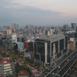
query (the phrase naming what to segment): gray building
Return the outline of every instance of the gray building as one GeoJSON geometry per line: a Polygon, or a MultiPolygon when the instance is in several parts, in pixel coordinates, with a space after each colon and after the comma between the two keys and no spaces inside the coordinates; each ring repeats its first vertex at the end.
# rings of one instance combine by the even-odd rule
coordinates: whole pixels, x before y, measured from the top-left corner
{"type": "Polygon", "coordinates": [[[40,38],[35,40],[35,57],[36,61],[41,62],[39,63],[51,64],[53,60],[55,60],[59,58],[65,54],[63,53],[66,53],[65,49],[67,49],[67,45],[65,44],[67,44],[65,36],[62,34],[53,34],[55,35],[47,36],[41,36],[40,38]]]}

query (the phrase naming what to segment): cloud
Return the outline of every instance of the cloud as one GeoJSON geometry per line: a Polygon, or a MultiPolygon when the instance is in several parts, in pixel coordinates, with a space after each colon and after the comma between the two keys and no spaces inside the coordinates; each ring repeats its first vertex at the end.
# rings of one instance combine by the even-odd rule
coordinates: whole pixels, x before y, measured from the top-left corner
{"type": "MultiPolygon", "coordinates": [[[[26,5],[28,1],[29,3],[30,1],[30,0],[29,1],[27,0],[26,1],[22,0],[23,1],[19,0],[2,0],[0,4],[0,24],[2,25],[10,23],[15,23],[24,24],[22,25],[27,24],[46,24],[51,23],[51,19],[57,18],[55,17],[58,16],[59,18],[59,13],[57,12],[46,10],[40,9],[36,7],[35,9],[35,7],[23,5],[24,4],[26,3],[26,5]]],[[[35,0],[33,0],[31,1],[32,2],[35,0]]]]}
{"type": "MultiPolygon", "coordinates": [[[[8,24],[8,23],[18,23],[18,24],[22,24],[25,25],[25,24],[38,24],[39,25],[39,24],[57,24],[57,23],[67,23],[68,21],[71,22],[71,21],[74,21],[74,20],[77,21],[77,19],[76,18],[75,19],[73,17],[71,17],[71,20],[70,17],[63,16],[62,13],[59,12],[56,12],[52,10],[47,9],[50,6],[50,4],[52,4],[52,3],[50,3],[51,1],[50,0],[47,1],[47,0],[2,0],[0,1],[0,25],[8,24]],[[47,5],[48,7],[46,8],[47,5]],[[46,8],[45,10],[44,8],[46,8]],[[49,3],[49,6],[48,6],[49,3]],[[47,3],[46,3],[47,2],[47,3]],[[42,7],[43,6],[43,7],[42,7]],[[44,6],[45,6],[45,7],[44,6]]],[[[53,2],[54,4],[55,2],[53,2]]],[[[53,5],[52,5],[53,8],[53,5]]]]}
{"type": "Polygon", "coordinates": [[[65,15],[71,15],[69,16],[73,15],[71,16],[77,16],[77,10],[76,12],[77,7],[76,9],[77,5],[77,0],[1,0],[0,3],[2,5],[8,8],[12,7],[15,8],[22,8],[28,6],[30,6],[42,9],[48,10],[52,10],[63,13],[65,15]]]}
{"type": "Polygon", "coordinates": [[[0,24],[4,24],[5,22],[5,24],[9,23],[13,23],[26,24],[50,24],[54,22],[56,21],[54,20],[58,20],[63,18],[61,17],[60,13],[52,11],[46,10],[41,10],[41,9],[28,6],[27,6],[23,8],[4,8],[6,7],[0,8],[1,12],[0,13],[1,20],[0,18],[0,24]]]}

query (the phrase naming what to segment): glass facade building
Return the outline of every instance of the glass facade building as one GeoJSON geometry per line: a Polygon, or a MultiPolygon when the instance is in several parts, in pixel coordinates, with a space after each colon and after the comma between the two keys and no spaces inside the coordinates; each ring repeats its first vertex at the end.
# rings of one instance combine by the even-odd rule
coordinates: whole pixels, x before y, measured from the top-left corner
{"type": "MultiPolygon", "coordinates": [[[[47,59],[47,63],[50,64],[51,60],[54,57],[56,59],[59,58],[61,55],[63,55],[64,51],[66,49],[66,44],[67,42],[65,42],[66,40],[65,40],[65,37],[62,38],[54,41],[51,40],[46,40],[46,39],[37,39],[35,40],[35,59],[37,59],[40,60],[40,63],[45,63],[46,60],[47,59]],[[47,44],[45,45],[45,44],[47,44]],[[46,47],[48,47],[46,48],[46,47]],[[47,45],[47,46],[46,46],[47,45]],[[47,58],[46,57],[47,57],[47,58]]],[[[57,39],[57,38],[56,39],[57,39]]]]}

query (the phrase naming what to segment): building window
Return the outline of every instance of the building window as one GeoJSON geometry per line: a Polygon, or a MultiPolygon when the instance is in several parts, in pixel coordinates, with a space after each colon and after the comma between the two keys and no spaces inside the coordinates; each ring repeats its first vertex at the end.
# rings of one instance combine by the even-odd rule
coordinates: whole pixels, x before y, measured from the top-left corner
{"type": "MultiPolygon", "coordinates": [[[[35,46],[35,52],[36,50],[35,55],[38,53],[40,54],[41,60],[42,61],[44,62],[45,60],[45,49],[44,42],[42,41],[38,41],[37,39],[35,46]]],[[[40,59],[39,58],[39,60],[40,60],[40,59]]]]}

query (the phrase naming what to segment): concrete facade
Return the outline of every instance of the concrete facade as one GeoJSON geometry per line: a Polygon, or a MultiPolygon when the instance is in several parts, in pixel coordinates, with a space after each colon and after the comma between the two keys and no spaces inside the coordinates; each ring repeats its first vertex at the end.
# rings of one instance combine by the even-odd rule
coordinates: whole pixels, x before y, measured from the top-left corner
{"type": "Polygon", "coordinates": [[[56,59],[60,57],[65,53],[62,51],[66,49],[65,46],[66,48],[65,43],[65,36],[62,34],[55,34],[57,35],[53,35],[49,37],[47,37],[43,36],[38,39],[35,40],[36,47],[35,50],[35,56],[38,52],[40,55],[39,57],[41,58],[41,62],[46,64],[50,64],[52,60],[50,59],[56,59]]]}

